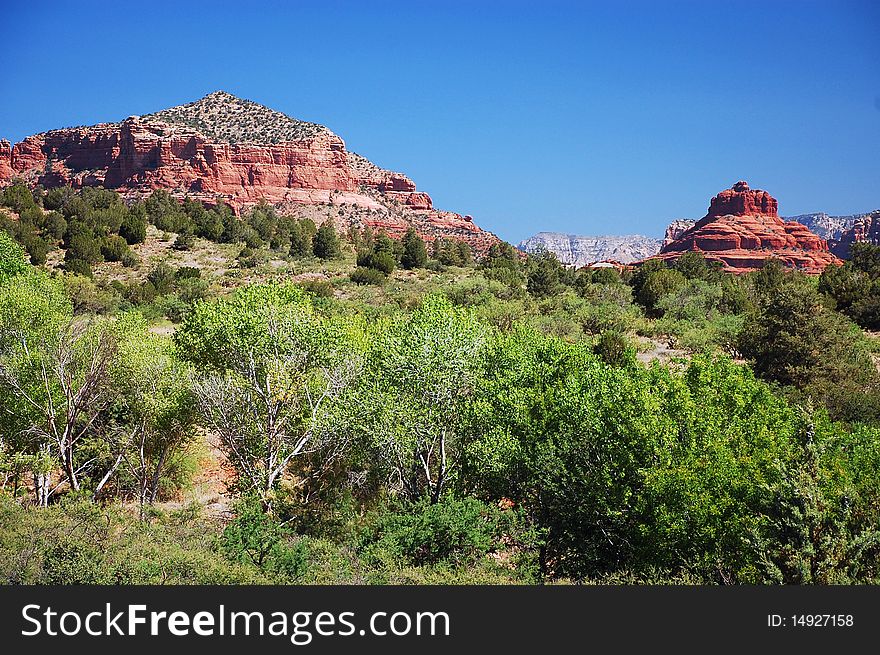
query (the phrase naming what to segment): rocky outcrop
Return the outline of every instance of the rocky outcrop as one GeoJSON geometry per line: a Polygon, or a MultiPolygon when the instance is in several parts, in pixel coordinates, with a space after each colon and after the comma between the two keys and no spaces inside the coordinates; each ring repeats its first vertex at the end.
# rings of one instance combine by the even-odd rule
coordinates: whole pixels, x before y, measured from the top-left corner
{"type": "Polygon", "coordinates": [[[827,240],[830,251],[838,257],[846,260],[850,255],[850,245],[855,242],[866,240],[870,241],[871,225],[877,220],[870,218],[878,213],[877,212],[848,215],[833,216],[825,213],[816,213],[789,217],[785,220],[794,220],[805,225],[813,232],[827,240]]]}
{"type": "Polygon", "coordinates": [[[11,179],[14,175],[14,171],[11,164],[12,150],[10,142],[6,140],[0,140],[0,185],[2,181],[11,179]]]}
{"type": "Polygon", "coordinates": [[[836,246],[837,251],[841,258],[849,258],[852,244],[865,242],[874,245],[880,245],[880,209],[868,214],[862,215],[854,220],[852,226],[842,233],[836,246]]]}
{"type": "Polygon", "coordinates": [[[703,220],[711,220],[712,218],[731,215],[737,216],[760,215],[771,217],[778,217],[778,202],[764,190],[750,190],[748,183],[744,181],[738,181],[731,189],[727,189],[712,198],[707,215],[703,220]]]}
{"type": "Polygon", "coordinates": [[[600,261],[614,261],[622,263],[628,263],[658,254],[661,244],[660,240],[639,235],[617,236],[580,236],[549,232],[541,232],[520,242],[517,247],[524,252],[531,253],[546,251],[553,252],[562,264],[578,268],[600,261]]]}
{"type": "Polygon", "coordinates": [[[726,270],[737,274],[760,268],[766,259],[775,258],[808,274],[819,274],[828,264],[840,262],[828,249],[826,241],[813,233],[805,226],[796,222],[787,222],[778,217],[778,202],[764,190],[751,190],[746,182],[740,180],[732,188],[723,191],[713,198],[706,216],[662,247],[658,258],[673,259],[688,251],[700,252],[707,258],[721,262],[726,270]]]}
{"type": "Polygon", "coordinates": [[[133,197],[163,188],[181,197],[188,196],[210,203],[225,202],[238,211],[261,200],[277,205],[322,204],[353,207],[372,211],[363,223],[380,230],[386,222],[389,232],[402,234],[411,225],[427,239],[446,236],[467,240],[481,253],[498,238],[476,227],[469,217],[434,210],[430,196],[417,190],[415,183],[403,174],[383,169],[347,150],[342,139],[325,127],[294,119],[254,103],[218,91],[196,102],[146,116],[132,116],[119,123],[56,130],[32,136],[10,147],[8,142],[0,142],[0,185],[18,177],[47,188],[59,186],[104,186],[133,197]]]}
{"type": "Polygon", "coordinates": [[[695,226],[696,220],[690,219],[674,219],[667,227],[662,244],[662,247],[672,243],[688,230],[695,226]]]}

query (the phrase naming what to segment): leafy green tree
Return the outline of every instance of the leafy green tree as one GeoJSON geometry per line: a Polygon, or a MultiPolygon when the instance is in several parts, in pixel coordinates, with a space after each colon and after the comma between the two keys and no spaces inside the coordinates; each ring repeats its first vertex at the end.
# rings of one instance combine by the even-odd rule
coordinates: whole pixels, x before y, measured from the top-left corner
{"type": "Polygon", "coordinates": [[[80,273],[91,277],[91,266],[103,260],[100,244],[91,233],[78,233],[71,237],[65,256],[65,268],[71,272],[80,273]]]}
{"type": "Polygon", "coordinates": [[[761,304],[749,314],[739,339],[739,351],[751,361],[756,373],[762,378],[793,387],[813,397],[827,406],[835,418],[854,420],[873,420],[877,418],[878,374],[856,327],[839,314],[826,307],[816,289],[802,277],[790,276],[763,293],[761,304]]]}
{"type": "Polygon", "coordinates": [[[662,310],[659,305],[660,301],[666,296],[673,293],[686,284],[686,277],[678,271],[673,269],[661,269],[648,273],[644,277],[636,296],[637,301],[643,306],[649,314],[655,316],[662,315],[662,310]]]}
{"type": "Polygon", "coordinates": [[[880,263],[880,247],[866,243],[856,243],[851,248],[852,260],[841,266],[830,266],[825,269],[819,281],[819,291],[834,299],[836,308],[864,328],[873,330],[880,329],[880,263]]]}
{"type": "Polygon", "coordinates": [[[29,267],[24,249],[6,232],[0,231],[0,285],[9,277],[23,273],[29,270],[29,267]]]}
{"type": "Polygon", "coordinates": [[[437,503],[456,475],[466,443],[466,431],[464,422],[465,404],[478,371],[480,354],[487,341],[487,329],[465,310],[453,307],[448,300],[440,296],[429,296],[418,309],[405,319],[400,320],[377,335],[373,344],[369,379],[374,381],[361,395],[360,401],[368,414],[364,424],[372,438],[376,452],[391,473],[394,486],[412,501],[425,497],[437,503]]]}
{"type": "Polygon", "coordinates": [[[160,230],[167,232],[182,232],[192,223],[182,209],[180,204],[169,192],[162,189],[157,189],[151,193],[145,202],[145,209],[148,220],[160,230]]]}
{"type": "MultiPolygon", "coordinates": [[[[2,334],[6,335],[0,355],[0,385],[9,402],[4,405],[22,434],[27,434],[36,448],[60,461],[67,484],[73,491],[80,488],[82,475],[90,469],[91,460],[82,461],[81,450],[92,435],[92,429],[112,395],[107,371],[115,352],[116,341],[109,322],[85,322],[71,318],[70,307],[57,283],[38,276],[22,275],[0,288],[0,307],[4,307],[2,334]]],[[[38,502],[44,505],[50,496],[47,479],[41,479],[37,485],[38,502]]]]}
{"type": "Polygon", "coordinates": [[[258,495],[267,509],[271,508],[276,490],[293,459],[311,450],[342,448],[344,443],[330,439],[325,422],[335,401],[359,374],[360,362],[357,352],[338,325],[315,314],[305,293],[294,285],[268,284],[241,288],[233,297],[199,304],[186,317],[174,338],[178,354],[202,371],[195,388],[204,424],[218,434],[227,456],[235,469],[240,493],[258,495]]]}
{"type": "MultiPolygon", "coordinates": [[[[595,284],[617,284],[621,283],[621,278],[617,269],[613,267],[610,266],[606,267],[598,268],[592,271],[592,275],[590,277],[590,281],[595,284]]],[[[589,274],[589,270],[581,272],[589,274]]]]}
{"type": "Polygon", "coordinates": [[[156,501],[165,472],[185,453],[185,449],[195,436],[195,401],[190,387],[188,371],[174,355],[170,341],[148,331],[146,323],[138,314],[126,314],[117,323],[118,354],[110,368],[110,374],[117,396],[109,411],[113,425],[111,453],[118,453],[114,462],[108,469],[104,483],[121,465],[131,483],[143,516],[145,506],[156,501]]]}
{"type": "Polygon", "coordinates": [[[313,252],[312,236],[301,222],[295,222],[291,225],[290,240],[290,248],[289,252],[291,256],[297,258],[311,256],[313,252]]]}
{"type": "Polygon", "coordinates": [[[403,254],[401,260],[401,264],[405,269],[424,268],[427,263],[428,257],[427,251],[425,243],[413,228],[409,228],[402,239],[403,247],[403,254]]]}
{"type": "Polygon", "coordinates": [[[707,281],[715,281],[721,279],[723,274],[721,264],[716,261],[709,261],[702,253],[691,251],[684,253],[674,261],[672,267],[689,280],[697,279],[707,281]]]}

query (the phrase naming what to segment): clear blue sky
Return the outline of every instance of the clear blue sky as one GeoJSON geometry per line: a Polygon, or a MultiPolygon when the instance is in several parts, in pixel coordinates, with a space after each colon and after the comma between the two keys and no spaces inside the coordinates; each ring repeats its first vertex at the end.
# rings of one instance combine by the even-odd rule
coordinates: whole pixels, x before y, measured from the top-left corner
{"type": "Polygon", "coordinates": [[[0,0],[2,96],[0,103],[0,136],[12,140],[57,127],[116,120],[188,102],[219,88],[333,129],[354,149],[382,166],[405,172],[443,208],[474,216],[477,223],[514,242],[542,229],[587,234],[661,233],[670,218],[703,216],[711,196],[741,178],[776,195],[783,215],[820,211],[841,214],[880,208],[880,2],[855,2],[491,2],[442,0],[259,3],[164,1],[103,3],[0,0]]]}

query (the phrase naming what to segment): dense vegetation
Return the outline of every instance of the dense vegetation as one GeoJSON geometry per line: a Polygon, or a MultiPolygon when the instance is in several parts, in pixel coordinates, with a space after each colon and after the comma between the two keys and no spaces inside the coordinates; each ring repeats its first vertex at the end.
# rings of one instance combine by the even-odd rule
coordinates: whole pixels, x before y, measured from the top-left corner
{"type": "Polygon", "coordinates": [[[693,253],[669,265],[652,261],[633,271],[564,269],[549,253],[525,258],[499,243],[477,262],[466,244],[445,239],[428,246],[412,230],[399,240],[360,229],[348,234],[258,205],[242,217],[161,192],[129,205],[110,190],[30,190],[19,184],[4,189],[0,202],[12,211],[0,232],[0,579],[10,583],[249,583],[284,582],[429,583],[536,583],[557,581],[727,583],[875,583],[880,581],[880,386],[870,329],[880,267],[880,248],[858,246],[851,262],[814,280],[771,263],[749,276],[731,277],[693,253]],[[225,274],[146,258],[151,234],[166,233],[171,253],[215,246],[232,259],[225,274]],[[189,494],[205,467],[228,488],[215,507],[189,494]],[[270,257],[305,271],[296,281],[265,275],[270,257]]]}

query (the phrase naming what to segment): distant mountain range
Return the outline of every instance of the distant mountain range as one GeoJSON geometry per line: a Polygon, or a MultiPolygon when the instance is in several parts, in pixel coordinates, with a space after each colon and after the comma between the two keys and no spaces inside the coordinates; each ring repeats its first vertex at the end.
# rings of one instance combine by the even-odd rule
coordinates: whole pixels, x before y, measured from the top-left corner
{"type": "Polygon", "coordinates": [[[517,244],[518,248],[528,253],[535,253],[546,250],[555,254],[561,263],[578,268],[597,261],[615,261],[627,263],[657,254],[661,245],[661,240],[640,235],[612,236],[581,236],[550,232],[541,232],[517,244]]]}

